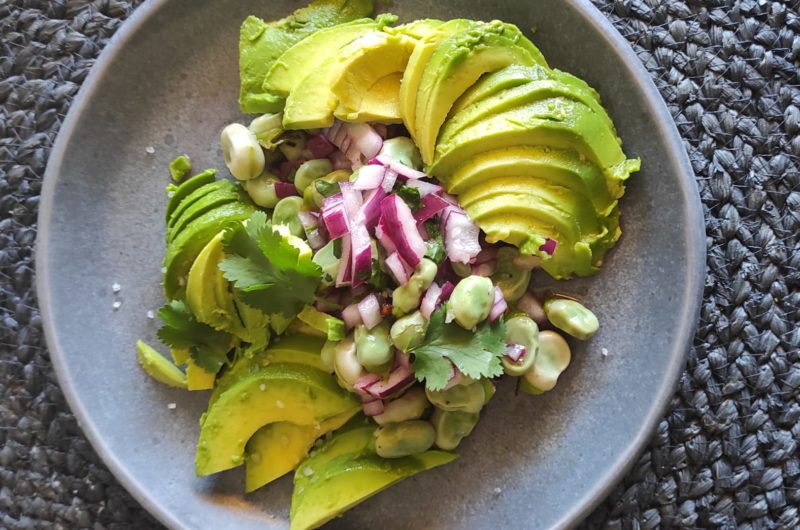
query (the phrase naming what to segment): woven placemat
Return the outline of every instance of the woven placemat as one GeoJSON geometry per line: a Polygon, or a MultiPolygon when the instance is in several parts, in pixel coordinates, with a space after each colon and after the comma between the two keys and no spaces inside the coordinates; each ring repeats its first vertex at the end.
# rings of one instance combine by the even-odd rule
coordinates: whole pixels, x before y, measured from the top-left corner
{"type": "MultiPolygon", "coordinates": [[[[709,272],[698,333],[679,387],[647,450],[605,503],[583,525],[588,528],[755,528],[788,529],[800,527],[800,326],[800,79],[800,2],[741,1],[593,0],[630,42],[654,78],[679,127],[698,179],[706,215],[709,272]]],[[[68,409],[53,374],[43,340],[33,284],[33,247],[41,180],[50,147],[72,99],[104,44],[139,3],[108,0],[0,0],[0,339],[0,528],[137,528],[160,528],[113,479],[90,447],[68,409]]]]}

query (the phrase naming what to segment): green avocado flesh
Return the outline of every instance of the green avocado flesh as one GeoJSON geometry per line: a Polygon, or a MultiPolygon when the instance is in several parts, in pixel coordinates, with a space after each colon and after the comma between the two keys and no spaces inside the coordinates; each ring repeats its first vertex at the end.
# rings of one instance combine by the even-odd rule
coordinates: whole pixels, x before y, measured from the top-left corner
{"type": "Polygon", "coordinates": [[[350,508],[405,478],[452,461],[458,456],[453,453],[433,450],[407,457],[388,459],[378,457],[374,451],[374,424],[363,424],[363,419],[355,418],[350,425],[343,428],[299,465],[295,473],[291,512],[291,530],[304,530],[316,528],[350,508]]]}
{"type": "MultiPolygon", "coordinates": [[[[225,184],[214,190],[207,193],[189,205],[177,218],[174,223],[168,230],[168,242],[172,241],[193,221],[202,215],[223,205],[235,202],[242,202],[250,200],[245,192],[238,186],[229,181],[224,180],[216,181],[225,184]]],[[[204,190],[205,187],[198,190],[196,193],[204,190]]],[[[178,213],[179,207],[175,212],[178,213]]]]}
{"type": "Polygon", "coordinates": [[[179,205],[192,193],[201,187],[214,182],[216,177],[217,170],[213,169],[208,169],[190,178],[179,185],[169,198],[165,216],[166,222],[170,219],[179,205]]]}
{"type": "Polygon", "coordinates": [[[225,390],[209,408],[202,424],[195,462],[196,471],[199,476],[212,474],[241,465],[244,460],[245,445],[254,433],[267,424],[278,422],[291,422],[298,425],[313,425],[349,411],[357,411],[361,405],[354,395],[339,387],[333,376],[314,368],[297,364],[271,364],[242,378],[225,390]]]}
{"type": "Polygon", "coordinates": [[[283,108],[284,98],[281,94],[263,89],[264,79],[277,59],[289,48],[306,37],[321,29],[369,16],[373,9],[372,0],[316,0],[285,18],[272,22],[266,22],[254,16],[247,17],[240,28],[239,57],[240,87],[239,103],[242,111],[248,113],[271,113],[278,112],[283,108]]]}
{"type": "Polygon", "coordinates": [[[454,102],[485,73],[495,71],[512,64],[530,65],[539,64],[547,66],[540,52],[514,25],[494,21],[452,35],[441,42],[426,64],[419,83],[415,114],[415,139],[425,163],[430,164],[433,160],[436,143],[440,128],[454,102]]]}

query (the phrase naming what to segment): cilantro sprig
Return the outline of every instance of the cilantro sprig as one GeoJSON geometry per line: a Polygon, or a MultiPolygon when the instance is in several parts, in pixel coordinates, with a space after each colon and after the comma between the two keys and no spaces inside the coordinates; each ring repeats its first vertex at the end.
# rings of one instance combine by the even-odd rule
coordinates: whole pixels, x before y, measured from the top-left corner
{"type": "Polygon", "coordinates": [[[162,342],[173,348],[188,348],[193,361],[205,370],[215,374],[228,359],[227,354],[232,349],[233,343],[232,336],[228,333],[217,330],[197,320],[186,303],[179,300],[173,300],[158,310],[158,315],[165,325],[158,330],[157,335],[162,342]]]}
{"type": "Polygon", "coordinates": [[[236,296],[243,302],[268,314],[281,313],[290,320],[299,313],[305,305],[313,303],[316,291],[322,278],[322,269],[308,257],[300,257],[300,251],[272,229],[272,225],[263,212],[255,212],[246,224],[236,223],[226,228],[223,243],[226,257],[220,264],[224,277],[234,284],[236,296]]]}
{"type": "Polygon", "coordinates": [[[506,349],[505,340],[505,325],[502,317],[493,323],[484,322],[479,325],[474,332],[465,329],[454,323],[445,323],[445,307],[443,306],[432,313],[424,342],[410,351],[414,354],[413,370],[418,381],[424,381],[427,388],[433,391],[443,389],[449,380],[452,362],[461,373],[474,379],[482,377],[496,377],[503,373],[501,358],[506,349]]]}

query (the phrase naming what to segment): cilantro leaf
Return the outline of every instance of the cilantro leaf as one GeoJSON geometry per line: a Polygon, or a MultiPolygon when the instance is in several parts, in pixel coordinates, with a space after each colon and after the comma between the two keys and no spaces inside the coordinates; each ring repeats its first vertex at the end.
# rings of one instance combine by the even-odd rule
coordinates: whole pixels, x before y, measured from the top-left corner
{"type": "Polygon", "coordinates": [[[227,360],[227,355],[232,347],[232,336],[225,332],[219,331],[197,320],[185,302],[178,300],[173,300],[159,309],[158,315],[165,325],[158,330],[157,335],[162,342],[173,348],[189,348],[191,357],[198,366],[211,373],[216,373],[227,360]]]}
{"type": "Polygon", "coordinates": [[[245,225],[237,222],[226,228],[223,241],[226,257],[220,264],[224,277],[234,284],[236,296],[243,302],[268,314],[279,313],[291,319],[308,304],[313,303],[316,290],[322,278],[322,269],[308,257],[300,257],[299,250],[274,231],[264,212],[255,212],[245,225]]]}
{"type": "Polygon", "coordinates": [[[378,260],[373,258],[371,265],[371,273],[367,283],[375,289],[381,291],[389,288],[391,284],[391,279],[388,274],[387,274],[380,269],[378,260]]]}
{"type": "Polygon", "coordinates": [[[398,187],[396,191],[397,195],[401,197],[408,205],[411,209],[413,211],[419,210],[422,206],[422,204],[419,189],[415,187],[404,185],[398,187]]]}
{"type": "Polygon", "coordinates": [[[435,220],[429,220],[424,225],[431,239],[425,241],[426,247],[425,257],[427,257],[437,264],[441,264],[445,256],[445,247],[443,237],[439,227],[439,223],[435,220]]]}
{"type": "Polygon", "coordinates": [[[443,389],[448,381],[451,369],[451,362],[465,375],[474,379],[499,376],[503,372],[501,358],[506,349],[505,340],[505,325],[502,318],[492,323],[482,322],[474,332],[462,328],[455,323],[445,324],[445,306],[438,309],[432,314],[424,342],[411,350],[415,357],[413,367],[417,380],[425,382],[427,388],[434,391],[443,389]]]}
{"type": "Polygon", "coordinates": [[[331,183],[320,179],[314,180],[314,185],[317,192],[321,195],[326,198],[335,194],[339,192],[340,190],[338,182],[331,183]]]}

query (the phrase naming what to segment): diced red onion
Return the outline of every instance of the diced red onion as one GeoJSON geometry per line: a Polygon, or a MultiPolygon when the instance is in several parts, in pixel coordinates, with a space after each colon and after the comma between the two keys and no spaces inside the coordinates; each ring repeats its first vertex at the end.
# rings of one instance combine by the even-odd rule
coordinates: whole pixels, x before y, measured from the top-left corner
{"type": "Polygon", "coordinates": [[[384,177],[382,184],[383,189],[387,194],[391,192],[397,180],[398,176],[397,172],[391,169],[386,169],[384,177]]]}
{"type": "Polygon", "coordinates": [[[424,197],[431,194],[440,194],[443,190],[442,186],[435,184],[425,180],[408,180],[405,185],[416,188],[419,190],[420,197],[424,197]]]}
{"type": "Polygon", "coordinates": [[[281,163],[278,170],[278,175],[281,179],[286,180],[290,177],[292,173],[296,171],[306,160],[299,158],[291,161],[287,160],[281,163]]]}
{"type": "Polygon", "coordinates": [[[388,255],[384,262],[389,271],[399,285],[403,285],[407,283],[409,279],[409,276],[406,269],[406,265],[402,261],[397,252],[393,252],[388,255]]]}
{"type": "Polygon", "coordinates": [[[403,390],[408,386],[414,382],[414,374],[411,368],[401,365],[399,365],[390,372],[389,376],[386,380],[382,380],[370,386],[367,390],[372,396],[382,399],[386,398],[403,390]]]}
{"type": "Polygon", "coordinates": [[[323,226],[320,226],[319,221],[318,214],[314,212],[299,212],[298,216],[300,220],[310,247],[314,250],[318,250],[327,243],[327,234],[323,226]]]}
{"type": "Polygon", "coordinates": [[[452,282],[446,281],[442,286],[441,291],[440,298],[443,302],[449,300],[450,296],[454,290],[455,286],[452,282]]]}
{"type": "Polygon", "coordinates": [[[369,231],[374,228],[378,221],[380,216],[380,207],[382,200],[386,197],[386,192],[380,187],[378,187],[365,194],[362,207],[362,215],[364,223],[369,231]]]}
{"type": "Polygon", "coordinates": [[[331,240],[335,240],[348,234],[350,229],[350,224],[344,206],[343,202],[337,202],[324,207],[321,211],[321,216],[331,240]]]}
{"type": "Polygon", "coordinates": [[[350,266],[351,260],[351,239],[349,234],[345,234],[341,240],[341,253],[340,262],[335,285],[339,287],[351,284],[352,274],[352,270],[350,266]]]}
{"type": "Polygon", "coordinates": [[[539,247],[539,250],[543,251],[551,256],[554,255],[557,245],[557,241],[553,239],[546,238],[544,244],[539,247]]]}
{"type": "Polygon", "coordinates": [[[306,148],[315,159],[326,158],[334,152],[336,148],[323,134],[316,134],[311,136],[310,136],[306,142],[306,148]]]}
{"type": "Polygon", "coordinates": [[[352,187],[356,190],[372,190],[381,186],[386,171],[384,167],[377,165],[367,165],[361,167],[358,171],[358,175],[352,187]]]}
{"type": "Polygon", "coordinates": [[[336,150],[328,157],[331,162],[333,170],[345,170],[352,171],[352,165],[343,152],[336,150]]]}
{"type": "Polygon", "coordinates": [[[360,165],[365,161],[369,160],[376,156],[380,151],[383,145],[383,139],[370,125],[363,123],[345,123],[337,120],[332,127],[325,131],[325,136],[344,153],[347,158],[352,164],[360,165]]]}
{"type": "Polygon", "coordinates": [[[379,399],[374,399],[376,400],[366,402],[362,402],[362,408],[365,416],[370,417],[377,416],[383,413],[385,408],[383,401],[379,399]]]}
{"type": "Polygon", "coordinates": [[[494,322],[509,308],[505,300],[502,292],[499,287],[495,287],[495,293],[494,302],[489,314],[488,319],[489,322],[494,322]]]}
{"type": "Polygon", "coordinates": [[[479,239],[479,229],[462,209],[452,206],[447,209],[443,215],[445,248],[447,254],[451,261],[465,264],[470,263],[478,254],[481,250],[479,239]]]}
{"type": "Polygon", "coordinates": [[[352,223],[358,214],[363,202],[363,198],[361,193],[358,190],[354,189],[353,183],[349,182],[340,182],[339,186],[341,190],[344,205],[349,219],[352,223]]]}
{"type": "Polygon", "coordinates": [[[397,172],[401,176],[407,179],[414,179],[427,178],[426,174],[413,168],[407,166],[385,154],[380,154],[375,158],[383,165],[397,172]]]}
{"type": "Polygon", "coordinates": [[[427,248],[416,227],[416,222],[408,205],[396,193],[386,197],[381,204],[382,213],[380,222],[382,226],[383,233],[390,238],[396,247],[398,252],[405,262],[414,267],[420,262],[427,248]]]}
{"type": "Polygon", "coordinates": [[[357,221],[351,224],[351,256],[352,264],[351,283],[354,287],[363,283],[369,278],[371,272],[372,260],[372,252],[371,239],[365,225],[361,222],[357,221]]]}
{"type": "Polygon", "coordinates": [[[371,293],[357,304],[358,309],[363,323],[368,329],[372,329],[381,322],[382,318],[380,304],[375,294],[371,293]]]}
{"type": "Polygon", "coordinates": [[[429,194],[421,198],[422,207],[413,214],[417,222],[423,222],[433,217],[443,211],[451,205],[449,203],[437,195],[433,194],[429,194]]]}
{"type": "Polygon", "coordinates": [[[417,224],[417,228],[423,240],[430,240],[431,238],[430,234],[424,222],[418,222],[417,224]]]}
{"type": "Polygon", "coordinates": [[[342,311],[342,318],[347,328],[351,329],[362,323],[361,318],[360,312],[358,308],[357,304],[352,304],[345,307],[342,311]]]}
{"type": "Polygon", "coordinates": [[[387,254],[391,254],[396,252],[396,247],[392,241],[384,231],[380,221],[375,229],[375,235],[387,253],[387,254]]]}
{"type": "Polygon", "coordinates": [[[368,393],[367,389],[374,384],[381,380],[381,376],[373,373],[366,373],[358,378],[358,379],[354,385],[354,390],[362,396],[362,400],[368,402],[374,401],[376,398],[368,393]]]}
{"type": "Polygon", "coordinates": [[[440,286],[435,283],[432,283],[424,295],[420,305],[420,311],[423,317],[428,320],[435,309],[440,299],[442,290],[440,286]]]}
{"type": "Polygon", "coordinates": [[[508,344],[506,350],[506,356],[510,358],[513,362],[517,362],[524,358],[527,353],[526,349],[524,346],[517,344],[508,344]]]}
{"type": "Polygon", "coordinates": [[[293,183],[286,182],[280,181],[276,181],[274,185],[276,195],[278,198],[282,198],[299,195],[297,189],[293,183]]]}

